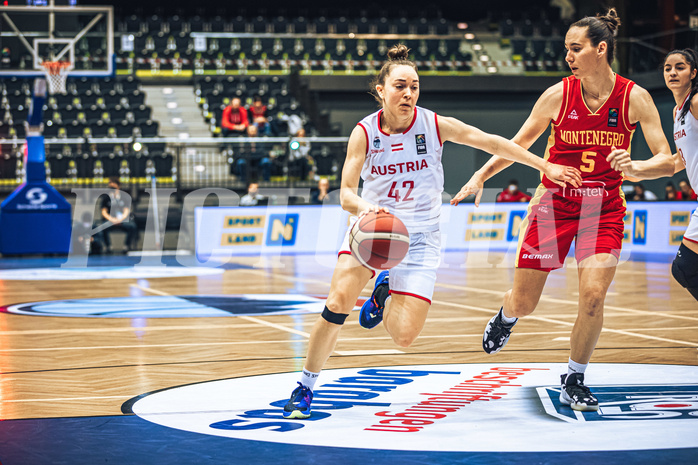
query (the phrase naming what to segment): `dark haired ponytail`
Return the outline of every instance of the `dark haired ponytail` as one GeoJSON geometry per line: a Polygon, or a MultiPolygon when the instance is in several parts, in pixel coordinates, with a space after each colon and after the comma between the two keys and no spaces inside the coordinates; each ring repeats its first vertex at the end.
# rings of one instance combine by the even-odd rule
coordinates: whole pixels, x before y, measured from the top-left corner
{"type": "MultiPolygon", "coordinates": [[[[685,58],[691,69],[691,71],[698,69],[698,53],[693,49],[687,48],[682,50],[674,50],[668,53],[665,58],[665,64],[667,58],[672,55],[677,54],[681,55],[685,58]]],[[[691,81],[691,86],[687,100],[688,104],[683,106],[679,115],[679,120],[683,119],[690,109],[690,103],[692,99],[698,92],[698,72],[691,81]]]]}
{"type": "Polygon", "coordinates": [[[610,66],[614,60],[616,37],[621,22],[615,8],[610,8],[605,15],[598,14],[594,17],[586,17],[572,24],[570,27],[576,27],[587,28],[587,36],[590,40],[594,48],[601,42],[606,42],[607,46],[607,60],[610,66]]]}
{"type": "Polygon", "coordinates": [[[606,15],[597,14],[596,18],[606,23],[607,27],[609,28],[615,38],[617,34],[618,29],[621,24],[620,19],[615,9],[616,8],[610,8],[606,15]]]}

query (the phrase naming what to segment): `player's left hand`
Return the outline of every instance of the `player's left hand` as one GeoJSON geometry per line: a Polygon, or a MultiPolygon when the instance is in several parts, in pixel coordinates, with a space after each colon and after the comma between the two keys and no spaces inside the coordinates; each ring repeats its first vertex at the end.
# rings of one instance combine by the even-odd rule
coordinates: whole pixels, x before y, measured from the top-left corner
{"type": "Polygon", "coordinates": [[[484,181],[478,177],[476,172],[471,178],[461,189],[450,201],[450,204],[456,206],[463,200],[471,195],[475,195],[475,207],[480,206],[479,205],[483,192],[484,181]]]}
{"type": "Polygon", "coordinates": [[[627,151],[622,149],[617,149],[614,145],[610,154],[608,155],[607,160],[613,169],[617,171],[621,171],[627,176],[632,176],[633,172],[633,163],[631,159],[630,155],[627,151]]]}

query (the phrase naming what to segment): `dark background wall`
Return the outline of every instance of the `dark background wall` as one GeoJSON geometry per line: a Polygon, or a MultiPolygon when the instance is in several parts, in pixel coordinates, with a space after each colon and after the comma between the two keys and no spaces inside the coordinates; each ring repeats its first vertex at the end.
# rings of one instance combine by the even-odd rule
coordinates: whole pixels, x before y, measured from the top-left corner
{"type": "MultiPolygon", "coordinates": [[[[278,15],[304,15],[311,19],[320,16],[382,16],[395,17],[405,14],[411,17],[423,15],[473,23],[496,25],[501,18],[537,17],[542,11],[556,19],[560,9],[551,6],[551,0],[491,0],[487,2],[439,0],[415,4],[396,0],[355,0],[349,4],[335,3],[324,0],[257,0],[253,2],[224,2],[209,0],[149,0],[96,0],[88,3],[113,4],[119,14],[177,14],[213,16],[217,14],[253,16],[258,13],[271,17],[278,15]]],[[[670,31],[686,29],[689,14],[698,8],[698,0],[569,0],[576,10],[575,19],[605,11],[608,6],[617,7],[623,23],[619,31],[618,64],[621,73],[635,80],[651,92],[659,110],[665,132],[673,149],[671,113],[674,103],[671,95],[664,86],[660,70],[637,76],[632,73],[632,53],[629,39],[641,39],[666,51],[679,46],[677,36],[685,41],[686,35],[673,35],[670,31]]],[[[500,84],[472,84],[474,78],[461,78],[459,83],[444,86],[443,82],[423,77],[420,104],[443,115],[452,116],[489,132],[511,138],[525,120],[541,92],[559,78],[544,80],[526,77],[500,84]]],[[[342,135],[348,135],[358,120],[377,109],[376,103],[368,93],[368,78],[363,83],[354,81],[348,85],[324,82],[311,84],[316,100],[342,135]]],[[[448,144],[444,152],[447,192],[454,193],[490,156],[470,148],[448,144]]],[[[539,174],[530,168],[515,165],[492,179],[487,187],[503,188],[510,178],[518,178],[523,189],[533,189],[538,184],[539,174]]],[[[651,156],[639,128],[633,139],[632,152],[634,157],[644,159],[651,156]]],[[[662,199],[667,178],[644,183],[662,199]]],[[[543,155],[546,138],[544,134],[530,150],[543,155]]],[[[675,184],[686,175],[681,173],[672,179],[675,184]]],[[[698,42],[698,32],[694,41],[688,31],[689,42],[698,42]]]]}

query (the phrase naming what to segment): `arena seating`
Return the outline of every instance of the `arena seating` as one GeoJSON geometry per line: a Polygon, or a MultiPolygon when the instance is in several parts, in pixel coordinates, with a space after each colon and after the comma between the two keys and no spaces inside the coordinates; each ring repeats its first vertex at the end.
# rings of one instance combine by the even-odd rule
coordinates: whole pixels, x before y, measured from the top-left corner
{"type": "Polygon", "coordinates": [[[255,95],[261,96],[267,108],[267,114],[270,120],[274,136],[284,137],[289,135],[283,122],[284,116],[298,115],[301,119],[308,135],[316,135],[311,122],[301,108],[299,102],[290,92],[287,76],[260,76],[248,75],[246,76],[225,76],[221,77],[209,76],[196,79],[194,86],[195,97],[204,118],[210,126],[213,135],[221,134],[221,116],[224,109],[234,97],[240,98],[243,105],[250,106],[255,95]]]}
{"type": "MultiPolygon", "coordinates": [[[[145,161],[150,158],[157,175],[165,179],[172,178],[172,155],[166,152],[164,143],[154,144],[144,144],[141,151],[135,153],[130,145],[132,137],[153,138],[158,136],[159,123],[151,119],[152,109],[145,104],[145,95],[140,89],[140,83],[133,75],[116,78],[69,78],[66,85],[67,93],[48,96],[44,109],[44,135],[46,142],[47,175],[54,183],[76,185],[99,183],[111,176],[118,176],[142,182],[146,178],[145,161]]],[[[0,185],[15,184],[21,177],[22,147],[15,141],[25,136],[24,124],[31,99],[32,79],[10,78],[0,81],[0,138],[7,140],[1,147],[0,168],[0,185]]]]}
{"type": "MultiPolygon", "coordinates": [[[[411,13],[391,16],[383,12],[373,16],[267,16],[256,14],[249,16],[128,16],[116,20],[117,71],[114,79],[68,79],[66,95],[50,96],[44,112],[44,135],[47,140],[47,166],[52,182],[67,186],[98,183],[113,175],[143,183],[151,175],[173,182],[177,174],[174,154],[162,143],[147,143],[137,153],[131,145],[132,138],[157,138],[160,122],[152,120],[152,109],[146,105],[140,79],[151,78],[193,85],[193,96],[213,137],[220,135],[221,112],[233,97],[239,97],[248,106],[255,95],[261,95],[267,107],[275,136],[289,136],[284,121],[293,116],[300,117],[308,135],[331,135],[320,133],[290,86],[290,74],[368,74],[378,68],[389,47],[398,41],[407,45],[421,73],[436,75],[463,75],[497,72],[498,67],[507,65],[517,73],[558,73],[565,70],[561,33],[564,25],[543,13],[514,16],[494,11],[488,19],[463,28],[436,15],[411,13]]],[[[30,80],[11,78],[0,82],[0,137],[6,141],[0,152],[0,185],[16,184],[22,173],[21,147],[11,142],[23,138],[31,85],[30,80]]],[[[311,152],[318,174],[336,174],[338,167],[334,149],[316,143],[311,152]]],[[[106,59],[103,45],[86,35],[84,45],[94,52],[84,55],[75,69],[94,69],[106,59]]]]}

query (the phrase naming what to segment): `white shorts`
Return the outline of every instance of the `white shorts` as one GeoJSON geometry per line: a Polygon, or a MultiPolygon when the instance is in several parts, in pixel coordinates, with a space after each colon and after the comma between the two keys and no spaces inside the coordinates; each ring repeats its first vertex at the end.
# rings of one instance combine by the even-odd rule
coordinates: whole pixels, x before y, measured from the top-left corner
{"type": "MultiPolygon", "coordinates": [[[[389,270],[389,282],[390,292],[416,297],[426,301],[431,304],[436,278],[437,270],[440,264],[441,250],[441,234],[439,230],[430,232],[410,233],[410,247],[407,255],[400,264],[389,270]]],[[[340,249],[339,254],[351,253],[349,246],[349,234],[347,233],[340,249]]]]}
{"type": "Polygon", "coordinates": [[[696,243],[698,243],[698,207],[693,213],[691,217],[689,225],[683,237],[689,241],[696,243]]]}

